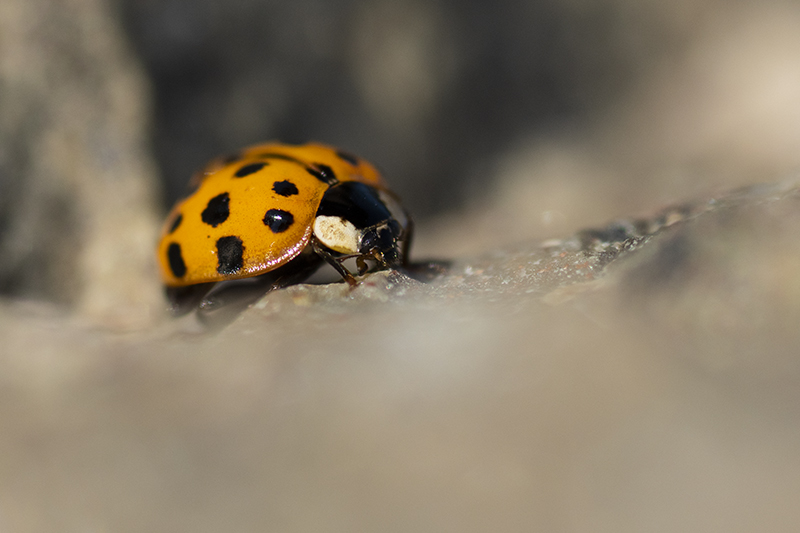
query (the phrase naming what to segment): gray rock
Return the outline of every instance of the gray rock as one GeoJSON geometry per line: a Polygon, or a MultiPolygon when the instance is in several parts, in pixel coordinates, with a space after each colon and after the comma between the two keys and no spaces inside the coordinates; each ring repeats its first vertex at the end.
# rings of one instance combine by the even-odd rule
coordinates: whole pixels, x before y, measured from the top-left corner
{"type": "Polygon", "coordinates": [[[152,280],[151,248],[158,224],[154,203],[156,186],[154,165],[147,152],[149,109],[148,85],[107,4],[100,0],[71,5],[47,0],[4,2],[0,18],[0,176],[0,294],[67,303],[87,313],[114,322],[139,324],[148,319],[149,309],[159,297],[152,280]]]}

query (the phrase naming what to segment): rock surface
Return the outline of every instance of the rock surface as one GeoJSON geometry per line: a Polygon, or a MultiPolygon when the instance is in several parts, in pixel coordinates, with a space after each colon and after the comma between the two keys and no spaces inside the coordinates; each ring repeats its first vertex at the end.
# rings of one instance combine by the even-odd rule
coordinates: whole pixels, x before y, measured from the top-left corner
{"type": "Polygon", "coordinates": [[[800,490],[800,401],[800,333],[796,326],[800,317],[800,192],[796,181],[750,188],[554,241],[497,250],[487,255],[457,259],[448,275],[426,285],[394,272],[370,275],[353,291],[343,284],[301,285],[270,293],[222,330],[203,334],[189,318],[136,333],[114,333],[77,318],[18,303],[0,306],[1,353],[0,526],[8,531],[217,531],[221,530],[344,531],[531,531],[671,531],[792,530],[800,517],[795,502],[800,490]]]}

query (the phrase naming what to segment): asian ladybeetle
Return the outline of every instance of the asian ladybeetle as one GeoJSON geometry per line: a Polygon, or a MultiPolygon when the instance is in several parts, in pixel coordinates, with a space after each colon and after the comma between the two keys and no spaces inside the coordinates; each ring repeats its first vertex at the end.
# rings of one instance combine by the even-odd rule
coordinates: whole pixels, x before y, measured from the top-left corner
{"type": "Polygon", "coordinates": [[[246,279],[266,290],[304,281],[325,261],[333,266],[351,286],[357,284],[355,276],[343,263],[354,258],[358,276],[372,270],[398,268],[406,264],[412,229],[412,222],[394,194],[388,189],[375,167],[356,156],[321,144],[292,145],[269,143],[249,147],[233,156],[213,160],[189,183],[193,191],[173,207],[164,226],[157,253],[162,277],[175,311],[187,311],[198,303],[208,304],[207,296],[218,282],[246,279]]]}

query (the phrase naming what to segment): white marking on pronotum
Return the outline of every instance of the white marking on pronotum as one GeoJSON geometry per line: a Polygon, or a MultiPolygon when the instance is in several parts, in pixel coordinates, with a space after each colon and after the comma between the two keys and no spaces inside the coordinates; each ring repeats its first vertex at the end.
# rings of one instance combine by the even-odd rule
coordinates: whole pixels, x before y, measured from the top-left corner
{"type": "Polygon", "coordinates": [[[332,250],[345,254],[356,254],[359,252],[360,232],[352,223],[337,216],[317,216],[313,225],[313,230],[314,234],[321,243],[332,250]]]}

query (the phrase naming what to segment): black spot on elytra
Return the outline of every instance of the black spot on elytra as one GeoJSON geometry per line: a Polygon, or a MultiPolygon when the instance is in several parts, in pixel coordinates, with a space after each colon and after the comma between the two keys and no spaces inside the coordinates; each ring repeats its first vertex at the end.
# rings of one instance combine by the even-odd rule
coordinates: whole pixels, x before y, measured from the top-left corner
{"type": "Polygon", "coordinates": [[[275,233],[280,233],[285,231],[294,223],[294,217],[290,212],[277,209],[271,209],[267,211],[263,220],[264,224],[270,228],[275,233]]]}
{"type": "Polygon", "coordinates": [[[187,270],[182,254],[180,245],[176,243],[171,243],[168,248],[167,253],[168,262],[172,272],[175,277],[180,278],[186,274],[187,270]]]}
{"type": "Polygon", "coordinates": [[[237,178],[242,178],[259,171],[269,163],[263,162],[259,162],[257,163],[253,163],[243,166],[233,175],[237,178]]]}
{"type": "Polygon", "coordinates": [[[168,232],[168,234],[172,234],[180,225],[182,221],[182,214],[178,213],[178,214],[175,218],[168,232]]]}
{"type": "Polygon", "coordinates": [[[329,166],[320,163],[316,163],[310,166],[305,169],[313,176],[322,182],[332,186],[338,183],[338,179],[333,171],[329,166]]]}
{"type": "Polygon", "coordinates": [[[213,227],[216,227],[224,222],[230,216],[229,205],[229,194],[226,192],[212,198],[208,203],[201,216],[203,222],[213,227]]]}
{"type": "Polygon", "coordinates": [[[238,237],[234,236],[227,236],[219,238],[216,243],[218,260],[217,273],[224,275],[229,275],[237,273],[243,266],[243,258],[244,248],[242,240],[238,237]]]}
{"type": "Polygon", "coordinates": [[[347,152],[341,151],[336,151],[335,153],[339,158],[352,165],[356,167],[359,163],[359,159],[354,155],[347,152]]]}
{"type": "Polygon", "coordinates": [[[297,195],[299,192],[295,184],[287,180],[282,181],[278,181],[274,182],[273,187],[273,191],[277,194],[281,196],[286,197],[297,195]]]}

